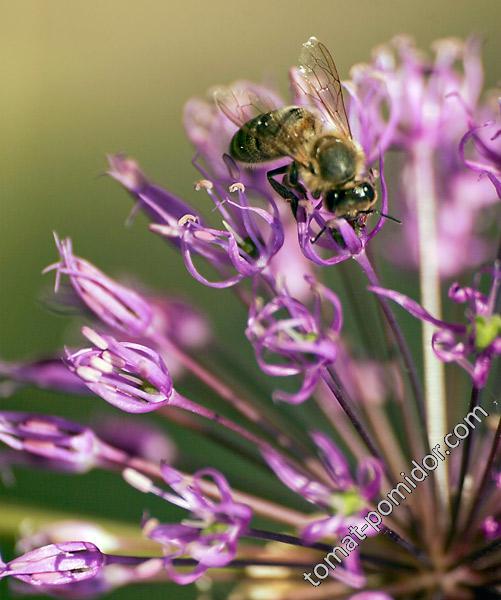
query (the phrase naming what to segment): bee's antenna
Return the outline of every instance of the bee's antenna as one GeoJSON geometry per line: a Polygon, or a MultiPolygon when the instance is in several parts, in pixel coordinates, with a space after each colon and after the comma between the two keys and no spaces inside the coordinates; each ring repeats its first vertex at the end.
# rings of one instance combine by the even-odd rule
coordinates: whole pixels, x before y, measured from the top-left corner
{"type": "Polygon", "coordinates": [[[390,215],[378,211],[374,211],[377,212],[382,217],[397,223],[402,225],[402,221],[390,215]]]}
{"type": "Polygon", "coordinates": [[[367,214],[378,214],[382,217],[402,225],[402,221],[401,221],[395,217],[392,216],[385,213],[383,213],[377,209],[372,209],[365,211],[361,211],[362,213],[367,214]]]}

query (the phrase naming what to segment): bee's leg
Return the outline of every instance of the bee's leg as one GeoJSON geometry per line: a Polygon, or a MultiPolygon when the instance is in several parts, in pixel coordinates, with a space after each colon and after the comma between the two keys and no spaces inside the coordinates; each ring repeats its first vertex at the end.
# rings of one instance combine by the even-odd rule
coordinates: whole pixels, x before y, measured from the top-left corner
{"type": "Polygon", "coordinates": [[[344,241],[338,232],[335,227],[336,223],[336,219],[331,219],[327,221],[316,235],[309,240],[313,244],[317,243],[320,238],[327,232],[330,232],[332,239],[342,247],[345,247],[344,241]]]}
{"type": "Polygon", "coordinates": [[[323,226],[319,232],[313,237],[310,240],[311,244],[315,244],[325,232],[327,230],[327,226],[323,226]]]}
{"type": "Polygon", "coordinates": [[[289,165],[286,165],[267,172],[267,179],[274,190],[283,198],[289,202],[294,216],[296,216],[299,199],[297,195],[293,192],[291,188],[273,178],[279,175],[286,174],[289,169],[289,165]]]}
{"type": "Polygon", "coordinates": [[[298,191],[305,200],[307,197],[306,189],[304,187],[299,181],[299,177],[298,166],[296,162],[297,161],[293,161],[290,166],[288,171],[287,178],[289,185],[298,191]]]}

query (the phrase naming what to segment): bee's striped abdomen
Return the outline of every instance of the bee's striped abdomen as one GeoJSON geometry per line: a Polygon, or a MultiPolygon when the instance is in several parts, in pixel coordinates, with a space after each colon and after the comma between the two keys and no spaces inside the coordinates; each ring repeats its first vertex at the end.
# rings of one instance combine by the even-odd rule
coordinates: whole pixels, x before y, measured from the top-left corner
{"type": "Polygon", "coordinates": [[[304,108],[290,106],[259,115],[249,121],[234,134],[230,144],[230,153],[233,158],[242,162],[252,163],[268,161],[288,155],[287,144],[283,138],[285,133],[290,131],[291,126],[297,126],[304,117],[304,108]]]}

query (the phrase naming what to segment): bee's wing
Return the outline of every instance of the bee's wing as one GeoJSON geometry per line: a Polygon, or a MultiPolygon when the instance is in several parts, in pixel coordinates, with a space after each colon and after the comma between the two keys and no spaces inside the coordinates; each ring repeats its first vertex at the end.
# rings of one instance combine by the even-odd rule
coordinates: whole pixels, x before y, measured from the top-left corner
{"type": "Polygon", "coordinates": [[[297,84],[307,99],[311,103],[325,115],[333,126],[345,136],[351,138],[351,131],[347,116],[343,98],[342,87],[337,69],[330,53],[326,47],[313,36],[303,46],[299,61],[299,80],[297,84]]]}
{"type": "Polygon", "coordinates": [[[248,121],[261,114],[270,112],[280,107],[280,104],[272,94],[266,95],[265,91],[259,86],[254,86],[246,82],[237,82],[230,86],[223,86],[217,87],[212,90],[215,103],[224,115],[239,128],[243,127],[248,121]]]}

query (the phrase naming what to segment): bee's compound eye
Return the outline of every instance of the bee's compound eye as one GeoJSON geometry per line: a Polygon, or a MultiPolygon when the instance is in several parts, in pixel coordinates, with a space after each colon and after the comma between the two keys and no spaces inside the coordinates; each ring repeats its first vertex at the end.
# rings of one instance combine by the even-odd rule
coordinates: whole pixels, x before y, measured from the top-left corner
{"type": "Polygon", "coordinates": [[[329,190],[324,196],[324,205],[326,209],[332,212],[334,211],[340,200],[340,192],[336,190],[329,190]]]}
{"type": "Polygon", "coordinates": [[[374,200],[375,196],[375,192],[373,187],[370,183],[365,183],[362,185],[363,195],[370,201],[374,200]]]}

